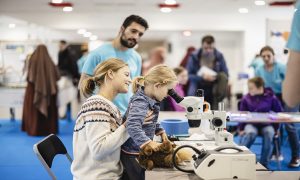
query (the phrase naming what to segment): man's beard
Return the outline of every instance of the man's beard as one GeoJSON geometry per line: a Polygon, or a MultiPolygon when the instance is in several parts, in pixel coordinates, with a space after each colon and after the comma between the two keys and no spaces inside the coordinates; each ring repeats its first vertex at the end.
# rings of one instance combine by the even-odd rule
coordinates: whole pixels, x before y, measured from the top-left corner
{"type": "Polygon", "coordinates": [[[123,36],[121,36],[120,41],[121,45],[128,48],[132,48],[138,43],[136,41],[132,39],[133,42],[131,43],[129,43],[129,40],[127,40],[123,39],[123,36]]]}

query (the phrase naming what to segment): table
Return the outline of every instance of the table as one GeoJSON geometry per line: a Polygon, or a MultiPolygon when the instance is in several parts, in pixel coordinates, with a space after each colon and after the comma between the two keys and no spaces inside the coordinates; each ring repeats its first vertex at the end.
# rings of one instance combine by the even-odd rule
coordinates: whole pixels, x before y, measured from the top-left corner
{"type": "MultiPolygon", "coordinates": [[[[230,122],[241,123],[239,122],[248,123],[299,123],[300,121],[300,114],[298,113],[260,113],[244,112],[240,112],[236,111],[234,112],[228,112],[228,116],[230,116],[230,122]]],[[[187,119],[185,115],[187,113],[183,112],[177,112],[164,111],[160,112],[159,117],[158,116],[159,121],[166,119],[187,119]]],[[[190,128],[189,130],[190,134],[194,132],[199,131],[199,128],[190,128]]],[[[278,167],[280,170],[280,163],[278,160],[278,167]]]]}
{"type": "MultiPolygon", "coordinates": [[[[155,169],[152,171],[146,171],[146,180],[155,180],[153,179],[162,180],[199,180],[201,179],[194,174],[190,174],[175,170],[176,169],[155,169]]],[[[300,171],[256,171],[256,180],[298,180],[300,176],[300,171]]]]}
{"type": "MultiPolygon", "coordinates": [[[[170,169],[157,168],[151,171],[146,171],[146,180],[154,180],[152,179],[167,180],[171,179],[174,180],[197,180],[201,179],[196,175],[194,174],[190,174],[174,169],[176,168],[170,169]]],[[[300,171],[291,172],[287,171],[278,171],[274,172],[270,171],[266,171],[268,170],[258,162],[256,165],[256,170],[260,170],[256,172],[256,180],[265,180],[269,179],[276,180],[294,180],[299,179],[300,175],[300,171]]],[[[205,147],[208,150],[215,148],[216,146],[213,141],[196,141],[190,143],[197,143],[201,142],[205,147]]],[[[243,146],[238,147],[244,150],[248,149],[244,146],[243,146]]],[[[182,144],[186,144],[185,142],[182,144]]]]}
{"type": "MultiPolygon", "coordinates": [[[[196,180],[201,179],[194,174],[190,174],[183,172],[180,171],[174,168],[173,169],[169,169],[157,168],[152,171],[146,171],[146,179],[152,180],[153,179],[157,179],[162,180],[166,179],[183,180],[187,179],[188,180],[196,180]]],[[[214,141],[175,141],[174,143],[177,145],[190,145],[194,147],[199,149],[204,148],[207,150],[212,150],[220,146],[216,146],[214,141]]],[[[256,164],[256,169],[259,170],[267,170],[266,168],[259,163],[256,164]]],[[[244,146],[239,146],[240,149],[244,150],[248,150],[248,148],[244,146]]],[[[185,168],[188,169],[192,169],[192,166],[189,166],[185,168]]]]}
{"type": "MultiPolygon", "coordinates": [[[[228,112],[227,114],[230,118],[230,122],[235,122],[254,123],[300,123],[300,113],[292,113],[288,112],[280,113],[257,113],[241,111],[237,111],[233,112],[228,112]]],[[[187,119],[185,114],[187,114],[184,112],[183,112],[161,111],[159,115],[158,120],[160,121],[164,119],[187,119]]]]}

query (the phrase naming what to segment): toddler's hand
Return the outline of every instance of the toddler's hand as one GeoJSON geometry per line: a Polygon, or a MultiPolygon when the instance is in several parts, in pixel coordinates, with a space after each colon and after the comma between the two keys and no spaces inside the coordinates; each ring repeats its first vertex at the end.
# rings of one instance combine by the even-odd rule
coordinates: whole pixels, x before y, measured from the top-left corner
{"type": "Polygon", "coordinates": [[[155,152],[159,150],[160,143],[154,142],[155,141],[150,141],[147,145],[151,147],[153,150],[154,152],[155,150],[155,152]]]}
{"type": "Polygon", "coordinates": [[[161,136],[162,142],[166,141],[170,141],[169,140],[166,133],[165,132],[161,134],[161,136]]]}

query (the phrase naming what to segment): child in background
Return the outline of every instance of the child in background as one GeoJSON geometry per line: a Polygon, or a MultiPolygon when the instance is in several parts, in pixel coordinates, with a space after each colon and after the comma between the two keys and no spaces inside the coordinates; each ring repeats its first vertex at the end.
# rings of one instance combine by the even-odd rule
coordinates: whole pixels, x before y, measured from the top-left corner
{"type": "MultiPolygon", "coordinates": [[[[179,95],[182,97],[184,97],[186,94],[184,90],[184,86],[187,84],[188,80],[188,73],[186,69],[182,67],[177,67],[173,69],[173,70],[177,77],[178,83],[174,89],[177,93],[179,95]]],[[[167,99],[169,103],[168,104],[170,105],[170,109],[173,111],[185,111],[185,109],[176,103],[176,102],[173,98],[169,97],[167,99]]]]}
{"type": "Polygon", "coordinates": [[[121,160],[125,168],[123,179],[127,179],[134,180],[134,179],[141,180],[145,179],[145,170],[138,163],[136,159],[138,156],[140,149],[144,147],[146,144],[151,146],[155,152],[158,148],[159,143],[152,141],[154,135],[160,135],[163,141],[168,140],[166,134],[157,122],[160,109],[160,103],[164,98],[168,96],[168,90],[174,88],[177,82],[177,78],[172,69],[164,65],[157,65],[150,69],[146,75],[138,77],[133,80],[133,92],[135,93],[132,97],[129,103],[129,106],[125,115],[123,118],[126,120],[126,128],[130,136],[130,138],[122,145],[121,160]],[[153,112],[153,118],[148,120],[144,120],[149,110],[153,112]]]}
{"type": "MultiPolygon", "coordinates": [[[[265,88],[263,79],[260,77],[255,77],[248,80],[248,89],[249,93],[244,96],[240,103],[239,108],[240,111],[261,112],[282,112],[282,107],[280,102],[270,88],[265,88]]],[[[273,138],[275,133],[278,129],[278,124],[264,123],[242,123],[239,127],[239,134],[241,137],[241,141],[240,145],[248,147],[249,149],[254,142],[258,134],[262,135],[263,141],[263,146],[262,144],[260,163],[267,168],[270,157],[272,153],[273,143],[273,138]]]]}

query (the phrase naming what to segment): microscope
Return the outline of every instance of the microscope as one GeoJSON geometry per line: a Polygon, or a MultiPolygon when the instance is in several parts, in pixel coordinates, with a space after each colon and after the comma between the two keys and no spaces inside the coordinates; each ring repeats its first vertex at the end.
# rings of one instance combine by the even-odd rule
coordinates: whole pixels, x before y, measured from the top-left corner
{"type": "Polygon", "coordinates": [[[226,121],[229,121],[229,116],[228,118],[224,109],[224,104],[219,102],[219,110],[210,110],[210,104],[204,101],[204,92],[201,88],[197,90],[196,96],[192,96],[182,97],[178,95],[174,89],[169,89],[168,93],[179,105],[185,108],[186,112],[186,116],[188,120],[189,125],[191,128],[195,127],[199,127],[201,123],[201,120],[209,121],[209,129],[215,131],[214,136],[216,146],[227,145],[233,145],[233,135],[226,131],[226,121]]]}
{"type": "Polygon", "coordinates": [[[172,161],[175,168],[183,172],[190,173],[194,173],[202,179],[210,180],[221,179],[247,179],[256,180],[255,168],[256,160],[255,154],[248,150],[245,150],[233,143],[233,138],[232,134],[226,131],[226,123],[229,119],[226,114],[223,103],[219,103],[218,110],[211,110],[209,103],[204,101],[204,90],[197,90],[197,96],[193,96],[181,97],[172,89],[167,92],[177,103],[186,109],[186,114],[190,127],[196,127],[200,126],[202,120],[209,122],[209,129],[214,131],[215,145],[220,146],[211,150],[207,150],[204,148],[200,149],[189,145],[182,145],[175,150],[172,157],[172,161]],[[176,165],[176,153],[183,148],[191,148],[195,153],[192,157],[191,164],[193,168],[188,170],[176,165]]]}

